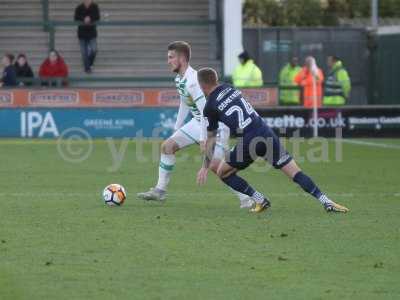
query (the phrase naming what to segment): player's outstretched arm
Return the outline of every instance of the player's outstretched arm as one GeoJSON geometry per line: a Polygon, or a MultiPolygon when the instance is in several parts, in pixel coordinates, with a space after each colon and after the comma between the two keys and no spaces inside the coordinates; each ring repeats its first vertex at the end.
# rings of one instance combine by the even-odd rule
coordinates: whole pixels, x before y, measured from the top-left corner
{"type": "Polygon", "coordinates": [[[216,140],[217,130],[213,130],[215,131],[207,131],[207,137],[205,151],[203,159],[203,163],[202,166],[197,175],[197,182],[200,186],[201,185],[205,184],[207,179],[208,171],[210,164],[213,158],[214,151],[216,143],[216,140]]]}
{"type": "Polygon", "coordinates": [[[201,130],[199,142],[200,146],[200,150],[203,155],[206,151],[206,140],[208,123],[205,117],[202,115],[200,124],[201,130]]]}

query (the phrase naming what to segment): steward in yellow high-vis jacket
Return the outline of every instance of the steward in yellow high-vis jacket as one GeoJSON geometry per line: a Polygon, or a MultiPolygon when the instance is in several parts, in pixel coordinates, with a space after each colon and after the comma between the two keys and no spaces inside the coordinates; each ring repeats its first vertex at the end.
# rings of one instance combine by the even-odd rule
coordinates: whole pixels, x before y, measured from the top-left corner
{"type": "Polygon", "coordinates": [[[348,73],[344,68],[342,62],[337,57],[333,56],[329,56],[327,62],[330,70],[326,77],[324,89],[323,105],[344,105],[349,97],[351,89],[351,82],[348,73]]]}
{"type": "Polygon", "coordinates": [[[301,71],[301,67],[298,64],[298,57],[292,57],[291,61],[284,66],[281,70],[279,74],[279,103],[282,105],[299,105],[301,99],[300,90],[294,80],[297,74],[301,71]]]}
{"type": "Polygon", "coordinates": [[[233,85],[238,88],[255,87],[263,87],[263,79],[262,72],[250,57],[247,51],[245,51],[238,56],[240,63],[235,69],[232,76],[233,85]]]}

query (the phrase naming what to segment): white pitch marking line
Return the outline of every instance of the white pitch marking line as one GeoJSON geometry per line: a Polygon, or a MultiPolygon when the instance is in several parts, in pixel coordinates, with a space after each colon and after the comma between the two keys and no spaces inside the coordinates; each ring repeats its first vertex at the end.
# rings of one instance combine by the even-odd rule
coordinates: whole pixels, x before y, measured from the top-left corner
{"type": "Polygon", "coordinates": [[[346,143],[351,144],[358,145],[375,147],[391,149],[396,149],[400,150],[400,145],[386,144],[382,143],[370,142],[357,140],[343,139],[338,139],[337,141],[346,143]]]}
{"type": "MultiPolygon", "coordinates": [[[[0,197],[11,197],[48,198],[53,197],[64,198],[84,196],[89,197],[101,197],[101,193],[64,193],[60,192],[46,193],[19,192],[21,193],[0,193],[0,197]]],[[[357,194],[349,193],[328,193],[332,198],[339,197],[343,197],[350,198],[364,196],[374,196],[378,197],[391,196],[400,197],[400,192],[388,193],[378,193],[360,192],[355,193],[357,194]]],[[[184,197],[199,196],[214,196],[229,195],[225,192],[203,193],[205,192],[193,193],[186,193],[172,192],[168,194],[171,197],[178,196],[176,197],[186,196],[184,197]]],[[[306,195],[306,193],[298,192],[300,193],[293,192],[291,193],[265,193],[269,196],[274,197],[297,197],[306,195]]],[[[128,193],[128,198],[136,198],[136,191],[130,194],[128,193]]]]}

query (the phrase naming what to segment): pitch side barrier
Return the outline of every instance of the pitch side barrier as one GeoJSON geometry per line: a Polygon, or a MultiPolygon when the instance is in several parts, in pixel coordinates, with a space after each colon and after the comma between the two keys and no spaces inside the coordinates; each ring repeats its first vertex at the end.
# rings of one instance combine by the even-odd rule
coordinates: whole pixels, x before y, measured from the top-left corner
{"type": "MultiPolygon", "coordinates": [[[[161,88],[134,88],[132,89],[16,89],[0,91],[0,137],[25,138],[55,138],[66,137],[78,134],[84,137],[97,138],[111,137],[116,138],[165,138],[173,132],[179,99],[175,89],[161,88]]],[[[400,105],[394,106],[360,106],[326,107],[319,109],[318,127],[320,136],[329,137],[336,136],[339,129],[343,137],[400,137],[400,105]]],[[[301,107],[277,107],[278,88],[263,88],[261,89],[244,89],[243,94],[252,104],[270,127],[274,128],[280,136],[294,137],[292,136],[307,137],[312,136],[312,110],[301,107]]]]}
{"type": "MultiPolygon", "coordinates": [[[[325,107],[318,109],[318,120],[317,118],[319,137],[335,137],[339,136],[347,138],[357,137],[370,138],[393,137],[400,137],[400,105],[391,106],[387,105],[369,105],[365,106],[353,106],[325,107]]],[[[256,109],[267,124],[275,130],[280,136],[293,137],[311,137],[313,134],[313,127],[314,123],[312,109],[300,107],[281,107],[262,108],[256,109]]]]}
{"type": "MultiPolygon", "coordinates": [[[[0,90],[0,137],[43,138],[57,138],[78,135],[84,138],[103,138],[107,137],[120,138],[128,137],[137,138],[164,138],[172,134],[176,118],[179,97],[175,88],[89,89],[75,89],[71,88],[57,89],[21,89],[0,90]]],[[[277,105],[278,88],[264,88],[260,89],[247,89],[243,91],[247,99],[256,107],[267,107],[277,105]]]]}

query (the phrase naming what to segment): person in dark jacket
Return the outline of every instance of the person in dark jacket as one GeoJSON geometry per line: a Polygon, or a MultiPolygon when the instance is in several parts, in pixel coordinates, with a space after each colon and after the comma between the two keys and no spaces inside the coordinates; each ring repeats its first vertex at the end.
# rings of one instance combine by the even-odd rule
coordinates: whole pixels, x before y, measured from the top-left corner
{"type": "Polygon", "coordinates": [[[29,86],[32,85],[32,82],[27,82],[25,83],[20,80],[23,78],[34,78],[34,74],[28,62],[25,54],[19,54],[15,63],[14,66],[16,73],[17,80],[19,85],[25,85],[29,86]]]}
{"type": "Polygon", "coordinates": [[[83,62],[86,73],[91,73],[94,62],[96,57],[97,49],[97,33],[96,22],[100,20],[100,13],[98,5],[91,0],[84,0],[81,4],[76,7],[75,12],[74,20],[78,22],[84,23],[78,26],[78,37],[80,45],[83,62]]]}
{"type": "Polygon", "coordinates": [[[3,73],[0,82],[0,87],[13,87],[17,85],[16,75],[15,70],[13,64],[14,59],[14,55],[10,54],[5,54],[2,60],[2,63],[4,67],[3,73]]]}

